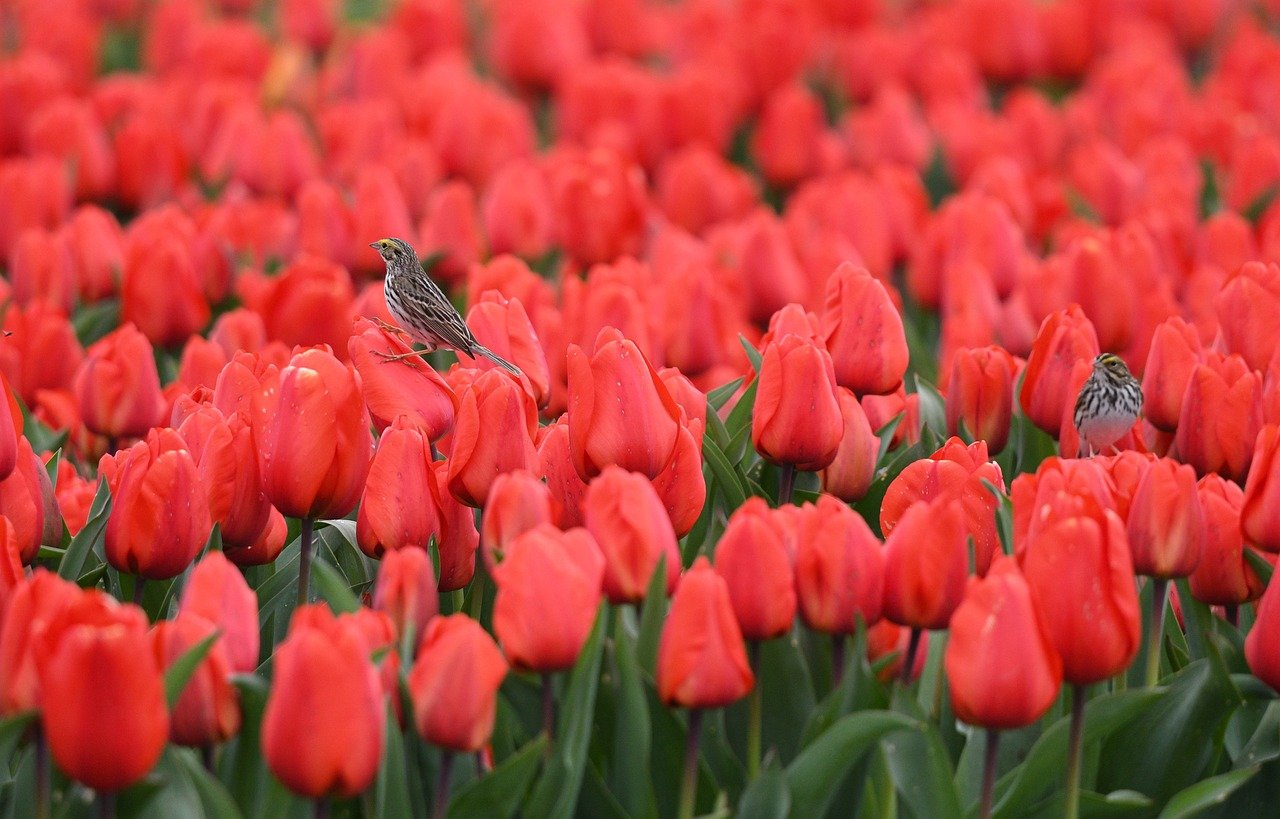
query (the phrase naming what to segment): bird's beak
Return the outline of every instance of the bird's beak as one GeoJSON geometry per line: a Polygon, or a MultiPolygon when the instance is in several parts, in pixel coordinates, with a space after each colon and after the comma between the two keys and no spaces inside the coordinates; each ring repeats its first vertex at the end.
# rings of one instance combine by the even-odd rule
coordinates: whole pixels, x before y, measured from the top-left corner
{"type": "Polygon", "coordinates": [[[370,247],[376,250],[380,249],[381,245],[379,242],[374,242],[369,244],[370,247]]]}

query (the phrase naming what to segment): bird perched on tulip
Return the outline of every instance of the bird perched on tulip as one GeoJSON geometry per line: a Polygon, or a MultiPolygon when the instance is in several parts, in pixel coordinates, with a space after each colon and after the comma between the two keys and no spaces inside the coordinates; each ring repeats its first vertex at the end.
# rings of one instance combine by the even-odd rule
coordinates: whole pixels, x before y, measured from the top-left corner
{"type": "Polygon", "coordinates": [[[1073,421],[1080,435],[1081,449],[1089,454],[1101,453],[1114,446],[1133,426],[1141,412],[1143,395],[1140,382],[1132,375],[1124,361],[1115,354],[1103,353],[1094,358],[1092,373],[1081,389],[1075,405],[1073,421]]]}
{"type": "Polygon", "coordinates": [[[395,238],[383,238],[369,245],[379,252],[385,263],[384,294],[388,309],[399,325],[416,341],[424,345],[427,350],[384,356],[389,361],[427,353],[442,346],[473,357],[483,356],[517,376],[521,374],[520,370],[478,342],[471,330],[445,294],[425,272],[414,249],[405,241],[395,238]]]}

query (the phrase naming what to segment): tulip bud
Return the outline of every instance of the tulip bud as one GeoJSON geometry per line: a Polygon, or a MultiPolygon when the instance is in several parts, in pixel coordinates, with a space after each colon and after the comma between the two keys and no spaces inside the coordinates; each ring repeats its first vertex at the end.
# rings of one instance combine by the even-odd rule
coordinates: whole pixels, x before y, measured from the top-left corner
{"type": "Polygon", "coordinates": [[[219,644],[225,648],[231,673],[252,673],[258,666],[260,645],[257,596],[236,567],[221,552],[210,551],[194,566],[183,588],[179,611],[198,616],[214,624],[220,632],[219,644]]]}
{"type": "Polygon", "coordinates": [[[633,255],[638,251],[645,222],[647,199],[642,170],[609,149],[597,149],[584,154],[570,152],[549,166],[549,185],[554,213],[553,221],[559,244],[572,259],[584,265],[610,261],[624,255],[633,255]]]}
{"type": "Polygon", "coordinates": [[[752,423],[752,444],[762,456],[773,463],[790,464],[803,471],[815,471],[830,465],[837,455],[843,430],[843,420],[836,394],[835,377],[830,355],[814,342],[796,335],[787,335],[764,348],[752,423]]]}
{"type": "Polygon", "coordinates": [[[659,695],[666,705],[690,708],[713,708],[727,705],[745,696],[753,687],[755,680],[747,660],[742,634],[736,621],[725,581],[713,571],[706,557],[700,557],[680,580],[660,639],[656,675],[659,695]]]}
{"type": "Polygon", "coordinates": [[[1241,511],[1245,495],[1237,485],[1214,474],[1202,477],[1197,486],[1205,521],[1205,534],[1200,562],[1190,576],[1189,581],[1192,595],[1201,602],[1211,605],[1235,606],[1258,598],[1263,593],[1264,583],[1246,559],[1244,550],[1252,547],[1244,542],[1241,531],[1241,511]]]}
{"type": "Polygon", "coordinates": [[[537,430],[537,410],[532,398],[523,385],[503,369],[491,369],[481,373],[461,395],[449,461],[449,488],[455,498],[469,506],[478,508],[484,506],[494,480],[498,475],[520,469],[529,470],[536,469],[539,461],[533,440],[537,430]]]}
{"type": "Polygon", "coordinates": [[[984,579],[973,582],[951,619],[944,662],[953,709],[959,721],[992,729],[1010,729],[1028,725],[1039,719],[1055,701],[1062,682],[1062,665],[1051,639],[1037,614],[1028,585],[1012,559],[999,556],[984,579]]]}
{"type": "Polygon", "coordinates": [[[458,502],[447,490],[446,483],[449,465],[447,461],[437,461],[432,464],[440,506],[441,531],[437,539],[439,555],[439,570],[438,585],[439,591],[451,591],[465,587],[473,576],[475,568],[475,553],[479,546],[479,533],[475,524],[474,510],[458,502]]]}
{"type": "Polygon", "coordinates": [[[499,475],[494,481],[482,516],[481,547],[486,566],[491,572],[505,557],[507,546],[521,534],[544,523],[552,523],[554,519],[554,501],[546,484],[528,471],[517,470],[499,475]]]}
{"type": "Polygon", "coordinates": [[[41,702],[51,705],[42,709],[41,722],[53,758],[59,769],[71,778],[97,791],[114,792],[138,781],[153,768],[164,748],[170,730],[161,670],[149,645],[146,616],[137,606],[121,605],[104,593],[95,590],[82,593],[49,619],[44,629],[33,638],[41,702]]]}
{"type": "MultiPolygon", "coordinates": [[[[239,730],[241,719],[238,694],[230,681],[231,668],[222,639],[218,638],[193,672],[172,711],[169,738],[176,744],[197,747],[206,747],[226,741],[239,730]]],[[[172,620],[161,620],[151,632],[151,640],[157,664],[163,671],[168,668],[189,650],[215,632],[216,626],[198,614],[185,613],[172,620]]]]}
{"type": "Polygon", "coordinates": [[[434,569],[430,556],[425,549],[406,548],[386,552],[379,568],[373,596],[373,605],[376,610],[387,613],[395,627],[399,640],[409,628],[418,637],[424,634],[428,623],[439,612],[434,569]]]}
{"type": "Polygon", "coordinates": [[[9,716],[37,708],[40,702],[38,681],[35,662],[35,636],[40,633],[48,622],[79,597],[80,589],[74,584],[43,568],[39,568],[14,588],[10,597],[0,633],[0,715],[9,716]]]}
{"type": "Polygon", "coordinates": [[[1223,286],[1215,300],[1215,304],[1226,349],[1243,357],[1251,370],[1264,370],[1278,347],[1272,319],[1280,310],[1280,264],[1251,261],[1242,266],[1223,286]]]}
{"type": "Polygon", "coordinates": [[[511,542],[507,557],[495,570],[494,577],[498,588],[493,617],[494,630],[505,654],[514,668],[545,673],[563,670],[573,666],[593,627],[602,597],[604,558],[590,533],[580,528],[562,532],[544,524],[521,535],[511,542]]]}
{"type": "Polygon", "coordinates": [[[1156,427],[1167,432],[1176,431],[1186,389],[1195,365],[1203,360],[1200,338],[1194,327],[1180,317],[1171,317],[1155,328],[1143,373],[1143,416],[1156,427]]]}
{"type": "Polygon", "coordinates": [[[8,477],[0,482],[0,514],[8,518],[23,565],[31,564],[36,558],[41,546],[56,546],[61,543],[63,531],[63,519],[52,484],[41,458],[34,453],[27,437],[19,437],[17,441],[15,467],[8,477]]]}
{"type": "Polygon", "coordinates": [[[638,602],[644,599],[651,578],[661,558],[665,556],[666,590],[669,594],[679,578],[681,562],[674,531],[669,518],[651,483],[643,475],[627,472],[619,467],[608,467],[588,487],[584,504],[585,524],[604,554],[605,564],[603,588],[612,603],[638,602]]]}
{"type": "Polygon", "coordinates": [[[963,597],[968,569],[967,533],[964,527],[963,509],[957,496],[943,495],[931,502],[918,502],[907,509],[885,541],[885,576],[884,615],[888,620],[917,629],[943,629],[963,597]]]}
{"type": "Polygon", "coordinates": [[[125,324],[90,347],[87,357],[76,375],[74,389],[85,424],[93,432],[116,439],[141,437],[151,428],[161,423],[164,415],[164,405],[151,344],[133,325],[125,324]]]}
{"type": "Polygon", "coordinates": [[[579,475],[574,465],[571,451],[569,427],[563,419],[543,427],[540,431],[538,446],[540,461],[540,473],[545,477],[548,488],[555,503],[553,510],[556,514],[553,522],[563,530],[584,524],[582,505],[588,485],[579,475]]]}
{"type": "Polygon", "coordinates": [[[211,519],[220,525],[224,550],[251,547],[267,528],[272,508],[262,489],[252,431],[246,418],[237,414],[228,419],[212,405],[194,405],[190,414],[179,423],[178,430],[197,465],[200,480],[205,490],[211,519]]]}
{"type": "Polygon", "coordinates": [[[679,425],[676,444],[672,459],[652,483],[668,514],[677,537],[683,537],[691,531],[702,513],[706,500],[706,484],[702,472],[702,443],[703,433],[702,422],[695,418],[679,425]]]}
{"type": "Polygon", "coordinates": [[[796,596],[791,562],[784,544],[785,534],[781,525],[773,516],[763,498],[753,497],[733,512],[716,547],[715,570],[725,583],[733,610],[743,634],[748,640],[763,641],[782,635],[790,630],[796,610],[796,596]]]}
{"type": "Polygon", "coordinates": [[[1129,505],[1126,526],[1135,573],[1163,578],[1184,577],[1192,573],[1200,561],[1205,519],[1197,490],[1194,470],[1188,465],[1180,464],[1168,459],[1159,459],[1151,464],[1139,482],[1129,505]]]}
{"type": "Polygon", "coordinates": [[[1100,352],[1095,330],[1077,304],[1051,314],[1041,324],[1026,365],[1019,401],[1024,413],[1039,428],[1052,435],[1058,435],[1064,417],[1074,406],[1079,390],[1088,376],[1088,365],[1100,352]],[[1083,370],[1075,366],[1080,362],[1087,363],[1083,370]]]}
{"type": "Polygon", "coordinates": [[[386,552],[412,547],[426,549],[432,536],[438,536],[442,528],[439,496],[433,469],[429,442],[422,430],[402,415],[384,430],[369,468],[357,517],[357,543],[368,556],[380,559],[386,552]]]}
{"type": "Polygon", "coordinates": [[[901,316],[882,284],[865,270],[845,261],[827,278],[826,301],[821,321],[825,347],[830,351],[837,383],[859,395],[892,393],[902,383],[909,357],[901,316]]]}
{"type": "Polygon", "coordinates": [[[1113,511],[1104,510],[1087,498],[1078,513],[1051,514],[1043,526],[1031,538],[1021,559],[1024,573],[1045,628],[1062,661],[1064,679],[1079,686],[1111,677],[1128,667],[1138,649],[1141,631],[1135,582],[1123,525],[1113,511]]]}
{"type": "Polygon", "coordinates": [[[300,607],[294,614],[287,637],[274,651],[271,689],[262,719],[262,749],[268,768],[292,792],[315,799],[332,794],[349,798],[365,790],[373,782],[381,757],[386,717],[382,691],[370,655],[372,648],[358,625],[352,619],[336,619],[325,605],[319,604],[300,607]]]}
{"type": "Polygon", "coordinates": [[[946,406],[948,433],[954,436],[960,434],[960,424],[964,423],[966,432],[974,439],[985,441],[990,452],[995,455],[1003,450],[1008,440],[1012,415],[1013,385],[1017,372],[1017,360],[1001,347],[992,346],[980,348],[963,348],[952,357],[952,369],[947,387],[946,406]]]}
{"type": "Polygon", "coordinates": [[[1193,368],[1184,396],[1175,441],[1180,458],[1195,467],[1198,474],[1218,473],[1232,480],[1243,481],[1248,472],[1255,442],[1262,427],[1262,380],[1258,372],[1249,369],[1244,360],[1238,355],[1223,357],[1215,354],[1193,368]]]}
{"type": "Polygon", "coordinates": [[[834,634],[852,634],[860,617],[868,626],[881,618],[884,587],[884,557],[881,545],[863,519],[848,507],[831,496],[821,495],[816,504],[800,507],[794,538],[796,595],[802,617],[811,629],[834,634]]]}
{"type": "Polygon", "coordinates": [[[847,502],[857,502],[867,493],[873,480],[881,443],[872,429],[866,413],[857,398],[847,389],[841,387],[836,390],[844,427],[840,445],[835,460],[821,472],[823,490],[847,502]]]}
{"type": "Polygon", "coordinates": [[[1254,623],[1245,639],[1244,651],[1251,673],[1273,688],[1280,691],[1280,647],[1274,638],[1280,625],[1280,587],[1280,583],[1270,583],[1262,596],[1254,623]]]}
{"type": "Polygon", "coordinates": [[[253,426],[265,494],[282,514],[299,518],[338,518],[347,514],[356,506],[368,472],[372,445],[369,416],[361,396],[358,376],[323,347],[298,351],[282,371],[268,374],[262,390],[253,398],[253,426]]]}
{"type": "Polygon", "coordinates": [[[670,461],[677,443],[679,409],[654,369],[634,342],[623,338],[617,332],[606,329],[597,337],[595,351],[590,357],[577,345],[570,345],[568,355],[570,408],[569,413],[570,450],[580,477],[587,482],[611,464],[655,478],[670,461]]]}
{"type": "Polygon", "coordinates": [[[189,566],[206,542],[212,527],[205,490],[192,455],[181,436],[172,428],[154,430],[142,441],[116,456],[105,456],[99,468],[110,484],[113,501],[105,532],[105,550],[107,559],[116,570],[151,579],[165,579],[178,575],[189,566]]]}
{"type": "Polygon", "coordinates": [[[1242,513],[1242,532],[1251,543],[1259,548],[1272,553],[1280,552],[1280,522],[1277,518],[1277,513],[1280,509],[1280,463],[1276,456],[1280,449],[1280,427],[1271,424],[1262,428],[1256,440],[1252,462],[1245,487],[1242,513]]]}
{"type": "Polygon", "coordinates": [[[408,686],[414,709],[414,724],[419,734],[428,742],[449,750],[464,752],[474,752],[488,743],[494,727],[497,691],[508,671],[508,665],[492,639],[477,622],[461,614],[432,619],[420,645],[418,657],[408,677],[408,686]]]}

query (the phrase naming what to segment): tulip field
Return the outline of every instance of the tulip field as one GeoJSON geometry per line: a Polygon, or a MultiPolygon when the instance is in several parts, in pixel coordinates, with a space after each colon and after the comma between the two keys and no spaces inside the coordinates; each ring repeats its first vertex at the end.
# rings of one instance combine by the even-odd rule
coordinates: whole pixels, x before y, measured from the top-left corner
{"type": "Polygon", "coordinates": [[[0,0],[0,817],[775,818],[1253,817],[1280,807],[1280,341],[1280,3],[1275,0],[0,0]]]}

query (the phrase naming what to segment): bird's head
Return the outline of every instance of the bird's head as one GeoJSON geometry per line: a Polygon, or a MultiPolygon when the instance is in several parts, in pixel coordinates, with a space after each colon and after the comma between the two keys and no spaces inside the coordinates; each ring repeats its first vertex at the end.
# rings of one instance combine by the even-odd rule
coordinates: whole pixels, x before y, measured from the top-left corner
{"type": "Polygon", "coordinates": [[[1118,356],[1112,353],[1102,353],[1095,358],[1093,364],[1094,370],[1106,373],[1114,377],[1126,379],[1130,377],[1130,372],[1124,361],[1118,356]]]}
{"type": "Polygon", "coordinates": [[[378,251],[387,264],[399,261],[412,261],[415,257],[413,249],[407,242],[396,238],[382,238],[370,244],[370,247],[378,251]]]}

